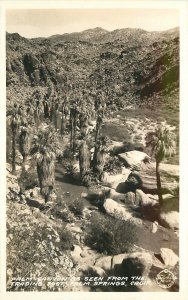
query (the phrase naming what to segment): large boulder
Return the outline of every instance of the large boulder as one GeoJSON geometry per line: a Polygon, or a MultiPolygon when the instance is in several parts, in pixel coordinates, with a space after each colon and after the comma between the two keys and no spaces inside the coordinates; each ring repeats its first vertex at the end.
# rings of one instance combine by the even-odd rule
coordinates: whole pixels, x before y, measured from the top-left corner
{"type": "Polygon", "coordinates": [[[167,227],[174,229],[178,229],[179,227],[179,199],[176,197],[169,197],[164,199],[163,204],[161,207],[160,212],[159,219],[161,224],[167,227]]]}
{"type": "Polygon", "coordinates": [[[117,174],[111,175],[107,173],[105,173],[105,177],[103,181],[105,186],[105,184],[108,186],[112,188],[118,192],[123,192],[125,191],[120,191],[118,188],[121,184],[124,185],[124,183],[127,179],[130,173],[130,170],[125,168],[122,168],[122,172],[117,174]]]}
{"type": "Polygon", "coordinates": [[[80,246],[76,245],[73,245],[73,250],[71,252],[71,256],[74,262],[78,262],[81,258],[81,255],[80,255],[82,252],[82,248],[81,250],[80,246]]]}
{"type": "Polygon", "coordinates": [[[137,206],[136,197],[134,192],[129,192],[125,194],[124,197],[124,201],[125,205],[132,206],[137,206]]]}
{"type": "Polygon", "coordinates": [[[118,155],[118,156],[124,163],[126,168],[127,167],[131,168],[135,167],[140,168],[141,166],[150,162],[150,157],[145,153],[140,151],[134,150],[124,153],[118,155]]]}
{"type": "MultiPolygon", "coordinates": [[[[179,175],[179,165],[165,164],[167,163],[160,163],[160,171],[163,173],[165,173],[171,176],[178,177],[179,175]]],[[[156,165],[153,161],[150,165],[150,169],[151,168],[155,170],[156,165]]]]}
{"type": "Polygon", "coordinates": [[[144,145],[140,143],[123,142],[111,141],[111,145],[108,147],[108,151],[109,151],[111,155],[116,155],[130,151],[135,151],[133,150],[142,151],[144,150],[144,145]]]}
{"type": "MultiPolygon", "coordinates": [[[[156,195],[158,192],[157,186],[156,175],[155,170],[151,169],[148,169],[148,171],[132,172],[131,172],[126,181],[125,184],[129,185],[129,187],[128,188],[133,191],[137,190],[135,189],[140,189],[147,194],[152,194],[156,195]]],[[[171,180],[163,177],[161,177],[162,185],[162,193],[165,194],[169,193],[173,190],[177,188],[177,182],[171,180]]]]}
{"type": "Polygon", "coordinates": [[[83,271],[91,276],[102,277],[106,276],[106,271],[105,273],[104,269],[101,268],[96,266],[86,266],[84,271],[83,267],[82,266],[82,271],[83,271]]]}
{"type": "Polygon", "coordinates": [[[146,252],[145,253],[141,252],[136,252],[134,253],[128,254],[126,255],[121,264],[121,258],[119,257],[115,259],[114,264],[114,269],[115,273],[119,274],[119,276],[128,276],[131,281],[131,276],[142,276],[147,277],[151,268],[153,261],[152,255],[150,253],[146,252]],[[115,261],[117,261],[117,264],[115,264],[115,261]],[[119,261],[120,263],[120,264],[118,263],[119,261]]]}
{"type": "Polygon", "coordinates": [[[161,212],[159,218],[161,224],[166,227],[174,229],[174,230],[179,229],[179,212],[175,211],[172,211],[168,212],[161,212]]]}
{"type": "Polygon", "coordinates": [[[120,204],[113,200],[109,198],[108,197],[105,201],[103,206],[107,214],[111,215],[112,216],[117,219],[127,220],[131,218],[132,216],[130,212],[121,204],[120,204]]]}
{"type": "Polygon", "coordinates": [[[145,194],[142,190],[138,189],[136,191],[136,197],[135,202],[141,207],[147,206],[149,205],[153,206],[157,204],[159,202],[155,200],[153,200],[146,194],[145,194]]]}
{"type": "Polygon", "coordinates": [[[179,257],[173,252],[173,250],[166,248],[161,248],[160,251],[160,255],[162,259],[164,262],[164,263],[167,267],[171,267],[171,268],[175,267],[175,266],[178,262],[179,261],[179,257]]]}
{"type": "Polygon", "coordinates": [[[104,256],[106,257],[102,257],[96,260],[95,265],[95,267],[98,267],[106,271],[110,271],[112,266],[112,256],[104,256]]]}

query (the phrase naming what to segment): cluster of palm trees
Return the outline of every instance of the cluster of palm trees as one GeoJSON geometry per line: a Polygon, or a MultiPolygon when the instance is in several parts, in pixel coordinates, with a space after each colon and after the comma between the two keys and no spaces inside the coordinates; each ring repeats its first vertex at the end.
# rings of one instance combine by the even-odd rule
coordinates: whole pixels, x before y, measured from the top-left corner
{"type": "Polygon", "coordinates": [[[11,130],[12,140],[12,172],[15,173],[16,169],[16,148],[19,144],[19,150],[23,158],[22,168],[25,170],[25,166],[28,156],[31,156],[37,164],[37,171],[40,187],[40,191],[47,202],[54,188],[55,168],[56,157],[61,154],[61,149],[60,142],[67,131],[67,126],[70,130],[70,148],[74,158],[76,151],[79,155],[80,173],[81,179],[92,168],[97,177],[101,177],[102,172],[101,168],[104,158],[104,140],[101,136],[101,132],[105,108],[105,100],[102,94],[98,92],[94,98],[95,108],[91,96],[87,90],[83,88],[82,92],[77,92],[72,88],[68,94],[64,95],[63,101],[61,91],[50,86],[44,96],[39,89],[36,89],[29,100],[25,104],[21,105],[14,104],[12,108],[7,113],[8,118],[11,130]],[[93,159],[91,162],[91,153],[87,141],[87,134],[89,123],[95,114],[96,120],[95,149],[93,159]],[[78,150],[77,143],[79,138],[81,141],[78,150]],[[60,125],[57,119],[62,120],[60,125]]]}
{"type": "MultiPolygon", "coordinates": [[[[54,187],[55,169],[56,158],[61,154],[61,148],[60,143],[69,128],[70,134],[70,147],[73,158],[77,152],[79,156],[80,174],[81,180],[90,170],[94,173],[97,179],[102,180],[105,158],[106,139],[102,134],[102,126],[105,114],[108,92],[101,88],[100,79],[96,84],[96,88],[90,91],[83,84],[79,86],[74,86],[69,84],[69,88],[64,87],[64,89],[59,87],[48,86],[46,94],[42,94],[40,90],[36,89],[29,100],[25,104],[21,105],[14,104],[12,108],[8,110],[7,114],[11,130],[12,142],[12,172],[15,173],[16,169],[16,146],[19,145],[19,150],[23,158],[22,166],[24,171],[27,157],[31,154],[37,164],[37,170],[41,193],[47,201],[54,187]],[[94,139],[94,153],[92,158],[88,142],[88,127],[91,119],[96,119],[96,127],[94,139]],[[80,140],[79,149],[77,141],[80,140]]],[[[146,140],[146,145],[151,148],[156,160],[156,174],[159,198],[160,205],[163,202],[161,190],[161,184],[159,168],[161,161],[168,155],[174,154],[175,150],[175,135],[166,124],[162,124],[153,132],[148,133],[146,140]]]]}

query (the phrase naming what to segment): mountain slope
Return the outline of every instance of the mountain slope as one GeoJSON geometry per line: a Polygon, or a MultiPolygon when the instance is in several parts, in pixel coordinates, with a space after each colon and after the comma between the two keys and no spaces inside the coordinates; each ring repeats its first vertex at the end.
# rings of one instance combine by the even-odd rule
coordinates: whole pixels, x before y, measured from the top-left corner
{"type": "Polygon", "coordinates": [[[139,29],[118,29],[111,32],[97,27],[98,28],[86,30],[82,32],[51,36],[50,38],[27,39],[22,37],[18,34],[7,34],[7,90],[9,99],[9,90],[13,91],[17,93],[24,88],[24,92],[28,89],[32,90],[38,86],[45,88],[49,83],[67,89],[68,82],[82,90],[86,85],[88,90],[99,87],[107,90],[107,102],[113,103],[120,108],[128,104],[146,105],[149,106],[165,104],[171,105],[174,107],[178,107],[179,71],[179,30],[177,28],[162,32],[149,32],[139,29]]]}

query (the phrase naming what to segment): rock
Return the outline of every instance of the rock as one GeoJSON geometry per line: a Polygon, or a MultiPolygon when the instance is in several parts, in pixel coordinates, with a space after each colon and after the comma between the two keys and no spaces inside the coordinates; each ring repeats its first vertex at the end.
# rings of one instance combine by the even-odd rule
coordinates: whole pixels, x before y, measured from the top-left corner
{"type": "Polygon", "coordinates": [[[168,212],[161,212],[159,217],[160,221],[160,222],[163,226],[168,227],[174,229],[178,229],[179,227],[179,212],[175,211],[172,211],[168,212]]]}
{"type": "Polygon", "coordinates": [[[127,277],[131,278],[131,276],[142,276],[147,277],[151,268],[153,260],[152,256],[151,254],[146,252],[147,253],[140,252],[142,253],[137,252],[136,253],[130,254],[127,255],[127,258],[124,259],[121,265],[119,272],[119,276],[129,276],[127,277]]]}
{"type": "Polygon", "coordinates": [[[99,267],[104,270],[107,271],[111,270],[112,260],[112,256],[104,256],[106,257],[102,257],[98,259],[97,259],[94,265],[96,266],[94,267],[99,267]]]}
{"type": "Polygon", "coordinates": [[[159,200],[158,199],[158,195],[154,195],[148,194],[147,195],[150,199],[155,201],[158,202],[159,200]]]}
{"type": "MultiPolygon", "coordinates": [[[[131,173],[128,177],[126,183],[129,183],[130,187],[129,188],[133,190],[136,189],[141,189],[144,193],[148,194],[152,194],[156,195],[158,193],[156,177],[155,170],[151,170],[149,169],[148,173],[147,171],[131,172],[131,173]]],[[[169,193],[177,187],[177,182],[173,182],[168,180],[165,178],[161,178],[162,180],[162,193],[165,194],[169,193]]]]}
{"type": "Polygon", "coordinates": [[[85,207],[82,212],[82,215],[83,219],[89,219],[91,216],[91,211],[86,207],[85,207]]]}
{"type": "Polygon", "coordinates": [[[124,202],[126,205],[135,206],[136,205],[137,207],[135,193],[131,192],[129,192],[125,194],[124,198],[124,202]]]}
{"type": "Polygon", "coordinates": [[[81,250],[80,246],[76,245],[73,245],[74,249],[75,250],[71,251],[71,257],[72,257],[74,262],[75,262],[79,261],[81,257],[80,255],[82,252],[82,248],[81,250]]]}
{"type": "Polygon", "coordinates": [[[118,186],[126,181],[130,173],[130,170],[124,168],[122,171],[122,173],[117,174],[113,175],[109,175],[108,173],[104,176],[106,177],[104,182],[109,186],[118,192],[120,191],[116,189],[118,188],[118,186]]]}
{"type": "Polygon", "coordinates": [[[161,258],[163,259],[165,265],[169,267],[175,267],[175,266],[178,262],[179,261],[179,257],[170,249],[166,248],[161,248],[160,251],[161,258]]]}
{"type": "Polygon", "coordinates": [[[109,197],[114,200],[119,201],[124,201],[125,197],[125,195],[121,193],[116,192],[114,189],[110,189],[109,193],[109,197]]]}
{"type": "Polygon", "coordinates": [[[152,223],[152,231],[151,229],[152,233],[156,233],[158,229],[158,222],[156,221],[152,223]]]}
{"type": "Polygon", "coordinates": [[[120,154],[117,156],[124,162],[125,166],[130,168],[135,167],[136,167],[140,168],[142,164],[144,164],[149,163],[150,159],[150,157],[148,155],[143,152],[135,150],[120,154]]]}
{"type": "MultiPolygon", "coordinates": [[[[174,165],[170,164],[160,163],[160,171],[161,171],[172,176],[177,176],[178,178],[179,174],[179,165],[174,165]]],[[[154,162],[152,162],[151,165],[152,168],[155,169],[155,165],[156,166],[154,162]]]]}
{"type": "Polygon", "coordinates": [[[38,219],[41,215],[41,213],[39,209],[40,208],[33,207],[32,209],[32,213],[34,217],[38,219]]]}
{"type": "Polygon", "coordinates": [[[144,149],[144,145],[140,143],[123,142],[121,142],[111,141],[111,145],[108,147],[108,151],[109,151],[111,155],[116,155],[127,152],[135,150],[143,152],[144,149]]]}
{"type": "Polygon", "coordinates": [[[106,212],[110,215],[116,218],[116,219],[120,219],[125,220],[130,219],[132,216],[130,212],[126,210],[126,208],[121,204],[120,204],[113,200],[109,198],[108,197],[105,201],[103,206],[106,212]]]}
{"type": "Polygon", "coordinates": [[[106,276],[106,272],[101,268],[96,266],[85,266],[85,270],[83,271],[87,272],[90,276],[100,277],[102,277],[106,276]]]}
{"type": "Polygon", "coordinates": [[[116,265],[121,265],[124,259],[127,258],[128,254],[127,253],[125,254],[121,254],[113,256],[112,263],[112,269],[114,269],[116,265]]]}
{"type": "Polygon", "coordinates": [[[76,226],[77,227],[74,227],[68,224],[68,225],[65,227],[73,233],[82,233],[83,232],[80,227],[76,226]]]}
{"type": "Polygon", "coordinates": [[[137,189],[136,192],[136,198],[135,200],[136,204],[140,206],[141,207],[149,205],[152,205],[153,206],[157,204],[157,201],[153,200],[141,190],[139,189],[137,189]]]}
{"type": "Polygon", "coordinates": [[[45,202],[45,201],[41,194],[40,193],[40,189],[39,187],[35,187],[35,188],[27,190],[26,192],[25,190],[25,195],[28,199],[36,201],[40,204],[44,204],[45,202]]]}

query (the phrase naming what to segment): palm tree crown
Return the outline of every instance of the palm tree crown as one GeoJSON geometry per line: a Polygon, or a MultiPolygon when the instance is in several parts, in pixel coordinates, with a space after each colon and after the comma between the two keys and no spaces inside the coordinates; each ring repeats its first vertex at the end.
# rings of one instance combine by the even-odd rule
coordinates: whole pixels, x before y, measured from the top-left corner
{"type": "Polygon", "coordinates": [[[146,147],[151,148],[152,155],[154,155],[157,162],[161,162],[165,157],[173,156],[176,152],[176,136],[175,134],[170,127],[165,123],[161,123],[156,129],[154,132],[149,132],[146,136],[146,147]]]}

